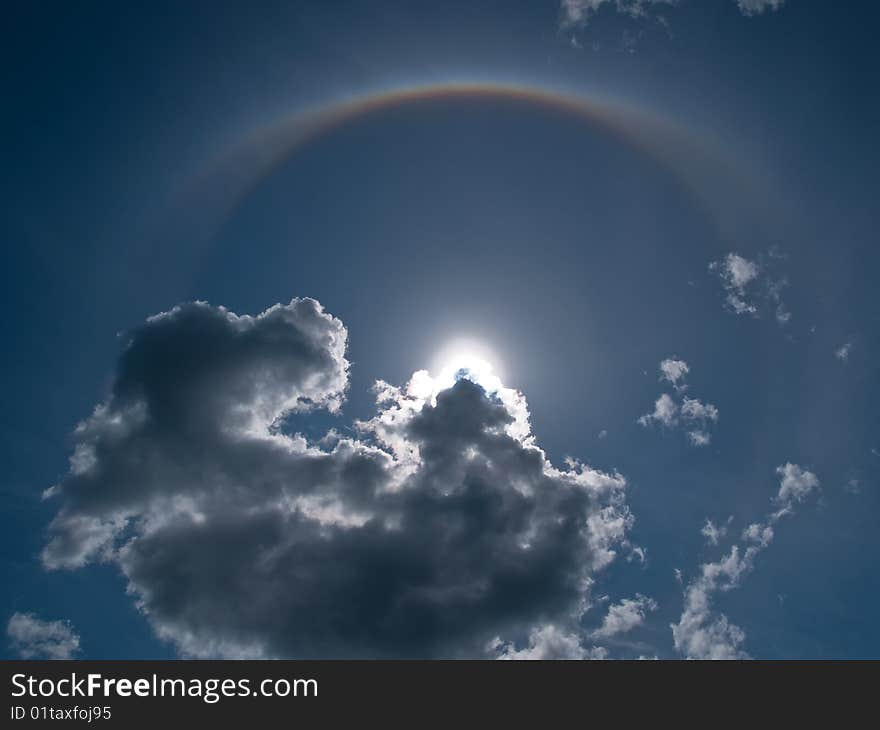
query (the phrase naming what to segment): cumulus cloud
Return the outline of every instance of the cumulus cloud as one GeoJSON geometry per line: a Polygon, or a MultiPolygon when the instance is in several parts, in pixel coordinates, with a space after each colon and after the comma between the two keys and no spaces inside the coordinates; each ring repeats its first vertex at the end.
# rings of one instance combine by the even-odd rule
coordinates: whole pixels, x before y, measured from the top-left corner
{"type": "Polygon", "coordinates": [[[655,423],[667,428],[675,427],[681,423],[686,427],[688,441],[695,446],[706,446],[712,441],[708,427],[718,421],[719,416],[718,409],[712,404],[682,395],[688,386],[684,381],[690,370],[686,361],[673,357],[662,360],[660,364],[660,380],[670,382],[675,392],[675,398],[667,393],[661,394],[655,402],[653,412],[642,415],[636,421],[641,425],[647,427],[655,423]]]}
{"type": "Polygon", "coordinates": [[[683,382],[689,371],[689,365],[683,360],[673,357],[662,360],[660,364],[661,380],[665,380],[671,383],[673,387],[677,389],[686,387],[683,382]]]}
{"type": "Polygon", "coordinates": [[[42,558],[47,569],[74,569],[94,561],[114,562],[127,578],[129,591],[159,637],[172,643],[182,655],[200,657],[483,657],[490,642],[526,642],[530,652],[565,653],[566,637],[576,636],[595,576],[623,550],[634,550],[626,538],[633,520],[625,501],[625,478],[570,460],[561,469],[552,464],[531,435],[526,399],[488,372],[416,373],[403,386],[376,383],[376,415],[356,424],[354,435],[310,440],[298,425],[316,409],[338,411],[348,386],[347,328],[313,299],[296,299],[250,318],[202,303],[185,304],[150,319],[127,335],[110,394],[75,431],[70,470],[45,496],[59,505],[42,558]]]}
{"type": "Polygon", "coordinates": [[[670,395],[664,393],[659,396],[655,403],[653,412],[641,416],[638,421],[642,426],[647,426],[654,422],[670,427],[676,423],[676,415],[678,411],[678,407],[670,395]]]}
{"type": "Polygon", "coordinates": [[[7,625],[7,636],[11,647],[22,659],[43,659],[64,660],[73,658],[80,648],[80,639],[68,621],[45,621],[30,613],[20,613],[16,612],[10,618],[7,625]]]}
{"type": "Polygon", "coordinates": [[[529,633],[527,644],[521,649],[517,650],[512,642],[503,642],[497,637],[490,642],[487,648],[489,654],[500,660],[580,660],[595,659],[600,660],[608,658],[608,651],[602,647],[584,647],[578,633],[569,633],[552,624],[537,627],[529,633]]]}
{"type": "Polygon", "coordinates": [[[780,487],[776,499],[783,509],[790,509],[794,503],[801,501],[820,485],[815,474],[795,464],[787,463],[778,467],[776,471],[780,478],[780,487]]]}
{"type": "Polygon", "coordinates": [[[610,605],[601,626],[592,632],[592,637],[599,640],[608,639],[626,633],[643,624],[648,613],[657,610],[658,606],[656,600],[637,593],[635,598],[624,599],[618,603],[610,605]]]}
{"type": "Polygon", "coordinates": [[[684,397],[681,407],[681,413],[684,418],[691,421],[699,421],[701,422],[710,421],[714,422],[718,420],[718,411],[716,407],[710,403],[704,403],[696,399],[684,397]]]}
{"type": "Polygon", "coordinates": [[[785,325],[790,321],[791,315],[781,295],[788,283],[786,278],[775,272],[779,262],[784,258],[778,251],[772,250],[760,261],[750,260],[734,252],[728,253],[724,258],[710,263],[709,269],[719,277],[725,292],[725,306],[731,311],[739,315],[747,314],[757,318],[766,312],[771,312],[779,325],[785,325]]]}
{"type": "MultiPolygon", "coordinates": [[[[718,614],[713,610],[712,603],[715,594],[735,589],[753,568],[756,557],[771,544],[775,534],[774,527],[779,520],[792,513],[794,504],[800,502],[820,486],[815,474],[795,464],[787,463],[778,467],[776,471],[780,479],[780,487],[773,500],[775,508],[765,517],[764,521],[751,524],[741,533],[742,544],[734,544],[727,553],[716,561],[702,564],[697,575],[687,586],[684,595],[684,607],[679,621],[671,626],[675,648],[684,656],[691,659],[735,659],[748,658],[748,654],[742,649],[746,634],[723,614],[718,614]]],[[[702,532],[708,537],[715,532],[706,528],[713,524],[707,520],[702,532]]]]}

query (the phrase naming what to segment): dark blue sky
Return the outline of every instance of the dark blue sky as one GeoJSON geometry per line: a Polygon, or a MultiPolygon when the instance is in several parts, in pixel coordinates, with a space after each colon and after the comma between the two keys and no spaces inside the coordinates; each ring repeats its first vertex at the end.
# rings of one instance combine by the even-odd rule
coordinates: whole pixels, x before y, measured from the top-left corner
{"type": "Polygon", "coordinates": [[[773,524],[775,535],[731,587],[711,589],[713,611],[744,630],[741,649],[758,658],[877,657],[880,647],[876,617],[880,454],[877,270],[878,74],[872,33],[880,14],[868,5],[794,0],[747,17],[733,0],[647,4],[639,18],[610,2],[573,24],[554,0],[506,2],[323,2],[185,5],[47,4],[8,11],[4,43],[3,314],[2,506],[3,620],[17,613],[72,623],[86,658],[176,657],[181,645],[162,641],[125,591],[127,580],[114,560],[73,570],[45,570],[39,558],[59,504],[39,499],[44,489],[65,479],[77,424],[111,396],[124,333],[180,302],[200,300],[252,315],[295,297],[314,297],[348,329],[349,389],[340,413],[293,414],[286,427],[316,440],[331,426],[342,432],[377,412],[370,386],[378,379],[402,386],[419,368],[433,369],[445,344],[466,335],[494,353],[505,385],[526,395],[536,442],[557,467],[567,455],[625,477],[633,524],[628,540],[648,551],[644,562],[620,548],[617,560],[594,576],[593,607],[582,618],[584,645],[610,605],[640,594],[657,602],[636,626],[606,641],[611,656],[681,656],[671,632],[702,566],[724,557],[750,523],[773,524]],[[205,169],[252,133],[310,108],[401,87],[433,87],[453,81],[558,90],[586,99],[615,99],[676,129],[677,142],[645,132],[656,155],[601,126],[541,103],[471,95],[424,99],[347,119],[300,145],[227,213],[209,193],[235,186],[236,168],[204,180],[205,169]],[[692,446],[683,415],[675,424],[637,424],[662,392],[716,405],[710,445],[692,446]],[[816,475],[820,484],[782,522],[769,520],[786,462],[816,475]],[[672,356],[688,362],[687,391],[659,381],[659,362],[672,356]],[[729,533],[714,546],[699,532],[707,519],[726,526],[729,533]],[[755,266],[738,289],[728,254],[755,266]],[[726,297],[742,295],[756,312],[737,314],[726,297]],[[696,170],[697,195],[679,174],[696,170]],[[693,156],[682,139],[708,151],[704,160],[693,156]],[[780,303],[791,319],[777,322],[780,303]]]}

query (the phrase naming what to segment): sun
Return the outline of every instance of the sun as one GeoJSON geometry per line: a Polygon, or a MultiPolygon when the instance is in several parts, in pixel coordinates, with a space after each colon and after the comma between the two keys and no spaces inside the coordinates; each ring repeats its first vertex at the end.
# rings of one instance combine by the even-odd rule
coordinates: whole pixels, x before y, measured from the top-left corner
{"type": "Polygon", "coordinates": [[[488,390],[497,390],[501,388],[501,374],[499,370],[499,358],[489,347],[479,340],[468,338],[458,338],[449,342],[438,351],[431,369],[440,388],[451,387],[460,377],[465,377],[481,385],[488,390]]]}

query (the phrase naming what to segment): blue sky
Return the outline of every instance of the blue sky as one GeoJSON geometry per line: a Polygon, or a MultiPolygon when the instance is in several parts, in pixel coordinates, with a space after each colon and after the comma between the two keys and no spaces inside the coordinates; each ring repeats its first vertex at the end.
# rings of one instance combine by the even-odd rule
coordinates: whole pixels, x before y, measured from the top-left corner
{"type": "Polygon", "coordinates": [[[2,332],[4,340],[2,599],[6,655],[142,658],[186,656],[380,656],[856,658],[880,654],[876,620],[880,450],[876,274],[878,67],[871,41],[877,10],[822,1],[522,2],[265,3],[258,11],[235,4],[25,8],[10,14],[5,64],[2,332]],[[538,555],[514,578],[506,571],[514,548],[538,555]],[[469,366],[458,386],[441,371],[469,366]]]}

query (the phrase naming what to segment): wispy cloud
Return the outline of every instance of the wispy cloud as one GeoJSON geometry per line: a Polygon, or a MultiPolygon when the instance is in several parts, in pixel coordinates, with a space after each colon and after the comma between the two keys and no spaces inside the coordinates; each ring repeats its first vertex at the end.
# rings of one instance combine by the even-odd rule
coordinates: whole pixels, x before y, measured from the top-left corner
{"type": "Polygon", "coordinates": [[[79,651],[80,639],[68,621],[45,621],[30,613],[20,613],[16,612],[10,618],[7,625],[7,636],[11,647],[22,659],[46,659],[61,660],[70,659],[79,651]]]}
{"type": "MultiPolygon", "coordinates": [[[[561,28],[566,29],[584,27],[598,10],[606,8],[636,19],[651,16],[651,11],[663,6],[674,6],[679,4],[679,0],[561,0],[559,24],[561,28]]],[[[784,5],[785,0],[735,0],[737,6],[742,14],[746,16],[756,16],[768,11],[776,11],[784,5]]],[[[662,20],[662,16],[656,16],[662,20]]]]}
{"type": "Polygon", "coordinates": [[[575,27],[586,25],[590,19],[600,8],[607,7],[616,11],[634,18],[645,17],[652,6],[664,5],[668,6],[677,4],[677,0],[562,0],[561,5],[560,25],[564,28],[575,27]]]}
{"type": "Polygon", "coordinates": [[[770,313],[781,326],[787,324],[792,316],[783,299],[783,291],[788,285],[787,278],[776,271],[783,258],[777,251],[771,250],[769,254],[760,258],[765,260],[752,260],[734,252],[729,253],[721,259],[710,263],[709,270],[718,276],[725,292],[725,306],[732,312],[738,315],[749,315],[757,318],[770,313]]]}
{"type": "Polygon", "coordinates": [[[776,11],[784,5],[785,0],[737,0],[737,4],[741,12],[747,16],[759,15],[767,11],[776,11]]]}
{"type": "Polygon", "coordinates": [[[848,341],[836,349],[834,354],[837,359],[843,362],[847,362],[849,358],[853,345],[852,341],[848,341]]]}
{"type": "MultiPolygon", "coordinates": [[[[696,578],[685,588],[683,612],[678,622],[671,625],[675,647],[685,658],[700,659],[736,659],[749,657],[742,647],[746,634],[741,628],[731,623],[724,614],[716,614],[711,604],[716,593],[730,591],[739,586],[742,580],[753,568],[756,557],[770,545],[775,536],[774,527],[779,520],[792,513],[795,505],[819,488],[819,480],[814,473],[796,464],[786,463],[777,467],[776,472],[780,479],[778,492],[772,500],[773,508],[763,521],[750,524],[741,534],[741,544],[734,544],[727,553],[716,561],[703,564],[696,578]]],[[[712,539],[718,537],[717,529],[708,519],[701,532],[715,545],[712,539]]]]}
{"type": "MultiPolygon", "coordinates": [[[[717,546],[722,539],[727,535],[728,529],[726,525],[717,525],[707,518],[703,527],[701,530],[701,534],[706,538],[708,544],[712,546],[717,546]]],[[[727,525],[732,521],[732,517],[727,520],[727,525]]]]}

